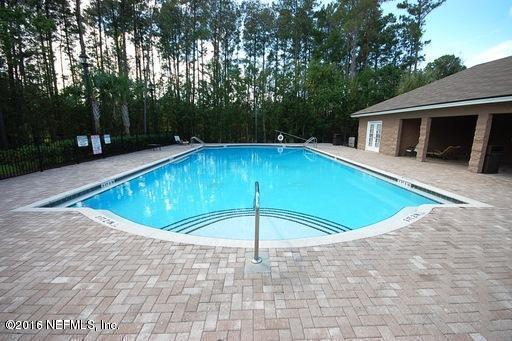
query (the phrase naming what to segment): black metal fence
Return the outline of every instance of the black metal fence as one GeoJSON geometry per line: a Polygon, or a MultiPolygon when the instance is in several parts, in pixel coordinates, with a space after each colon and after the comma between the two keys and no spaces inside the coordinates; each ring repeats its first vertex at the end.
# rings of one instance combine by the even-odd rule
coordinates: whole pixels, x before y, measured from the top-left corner
{"type": "Polygon", "coordinates": [[[159,145],[163,146],[175,143],[173,134],[167,133],[163,134],[138,135],[124,136],[111,136],[111,144],[104,144],[103,134],[101,137],[102,154],[93,154],[90,137],[86,147],[78,147],[76,138],[65,139],[56,141],[46,141],[36,142],[6,149],[0,149],[0,179],[8,178],[67,165],[73,164],[120,154],[132,152],[155,147],[155,145],[159,145]]]}

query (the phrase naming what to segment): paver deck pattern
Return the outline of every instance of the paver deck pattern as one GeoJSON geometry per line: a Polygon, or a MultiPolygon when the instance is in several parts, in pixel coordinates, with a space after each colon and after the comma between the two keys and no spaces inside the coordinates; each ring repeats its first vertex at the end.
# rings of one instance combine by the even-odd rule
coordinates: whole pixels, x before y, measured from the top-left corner
{"type": "Polygon", "coordinates": [[[508,175],[486,175],[470,173],[462,166],[430,162],[422,163],[406,158],[397,158],[341,147],[318,145],[321,149],[491,204],[493,208],[440,208],[414,224],[388,234],[350,242],[307,248],[268,250],[271,273],[243,273],[248,249],[187,245],[136,236],[100,225],[77,213],[41,213],[13,212],[12,209],[185,150],[183,146],[166,147],[159,151],[143,151],[0,181],[0,339],[86,339],[239,340],[340,339],[512,340],[512,177],[508,175]],[[6,331],[4,323],[8,319],[29,321],[63,319],[100,320],[118,325],[117,329],[6,331]]]}

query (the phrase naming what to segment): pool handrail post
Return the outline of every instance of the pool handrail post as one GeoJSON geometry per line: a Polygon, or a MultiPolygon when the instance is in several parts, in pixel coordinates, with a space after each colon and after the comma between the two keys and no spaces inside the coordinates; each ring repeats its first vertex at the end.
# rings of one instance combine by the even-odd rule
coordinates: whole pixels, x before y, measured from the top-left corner
{"type": "Polygon", "coordinates": [[[304,141],[304,146],[306,146],[311,143],[313,143],[315,148],[317,147],[317,145],[318,141],[316,137],[310,137],[305,143],[304,141]]]}
{"type": "Polygon", "coordinates": [[[195,141],[202,145],[206,144],[205,143],[204,141],[199,138],[195,136],[192,136],[189,143],[191,147],[193,146],[194,142],[195,141]]]}
{"type": "Polygon", "coordinates": [[[254,199],[255,219],[255,228],[254,251],[254,256],[252,260],[250,261],[254,264],[258,264],[262,262],[261,256],[260,258],[259,255],[259,231],[260,209],[260,201],[259,184],[257,180],[255,183],[255,195],[254,199]]]}

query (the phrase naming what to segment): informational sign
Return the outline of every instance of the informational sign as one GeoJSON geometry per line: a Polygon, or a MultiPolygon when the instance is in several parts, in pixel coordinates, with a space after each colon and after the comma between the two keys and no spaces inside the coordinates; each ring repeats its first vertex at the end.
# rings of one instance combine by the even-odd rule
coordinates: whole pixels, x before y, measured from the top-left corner
{"type": "Polygon", "coordinates": [[[77,143],[78,147],[87,147],[88,145],[88,137],[84,135],[82,136],[76,136],[77,143]]]}
{"type": "Polygon", "coordinates": [[[111,139],[109,134],[104,134],[103,137],[104,138],[104,142],[105,144],[109,144],[111,143],[111,139]]]}
{"type": "Polygon", "coordinates": [[[94,155],[102,153],[101,140],[99,135],[91,135],[91,141],[93,152],[94,155]]]}

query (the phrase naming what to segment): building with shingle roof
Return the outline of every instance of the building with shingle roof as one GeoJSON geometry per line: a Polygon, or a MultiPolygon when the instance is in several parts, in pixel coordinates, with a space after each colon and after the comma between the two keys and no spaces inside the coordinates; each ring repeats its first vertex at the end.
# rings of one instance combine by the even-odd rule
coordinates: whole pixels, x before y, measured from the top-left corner
{"type": "Polygon", "coordinates": [[[500,165],[505,168],[512,164],[512,56],[477,65],[429,84],[355,112],[351,116],[359,120],[358,141],[358,148],[395,156],[414,156],[420,161],[435,160],[449,160],[468,164],[468,170],[476,172],[496,172],[500,165]]]}

